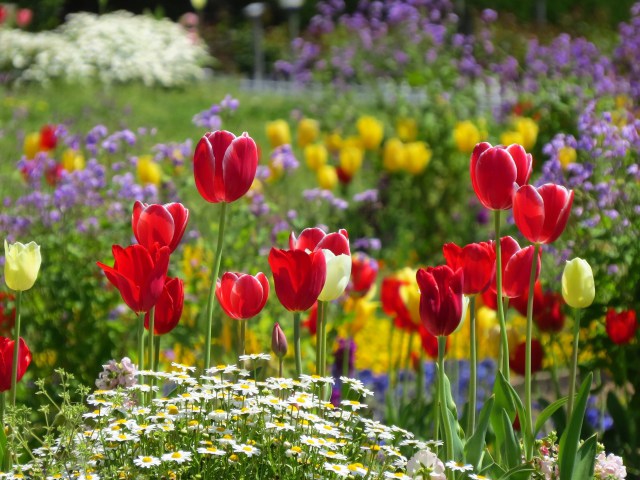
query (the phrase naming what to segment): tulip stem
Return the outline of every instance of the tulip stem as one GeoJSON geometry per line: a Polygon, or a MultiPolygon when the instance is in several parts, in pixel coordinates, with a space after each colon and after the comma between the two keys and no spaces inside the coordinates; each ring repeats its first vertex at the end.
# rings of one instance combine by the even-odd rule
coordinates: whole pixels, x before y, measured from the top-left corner
{"type": "Polygon", "coordinates": [[[283,377],[283,365],[284,357],[285,356],[281,355],[278,357],[279,361],[278,377],[281,378],[283,377]]]}
{"type": "Polygon", "coordinates": [[[446,336],[440,335],[442,336],[438,336],[438,391],[438,413],[441,417],[443,424],[444,439],[442,439],[445,445],[446,457],[446,461],[454,459],[453,450],[453,433],[449,422],[447,408],[446,396],[444,380],[445,375],[444,364],[444,359],[447,340],[446,336]]]}
{"type": "Polygon", "coordinates": [[[475,311],[475,304],[476,296],[472,295],[470,298],[470,302],[469,306],[470,312],[470,369],[469,392],[469,407],[468,414],[467,439],[471,437],[475,432],[477,391],[477,339],[475,311]]]}
{"type": "Polygon", "coordinates": [[[19,353],[20,339],[21,317],[21,305],[22,291],[18,290],[16,293],[16,315],[14,337],[14,346],[12,370],[11,385],[11,405],[15,407],[17,391],[17,381],[18,367],[19,353]]]}
{"type": "Polygon", "coordinates": [[[223,244],[223,240],[226,220],[227,206],[227,202],[222,202],[221,205],[218,229],[217,243],[212,272],[211,285],[209,293],[207,308],[207,322],[205,348],[205,357],[204,370],[210,369],[212,329],[214,302],[217,279],[221,263],[223,244]]]}
{"type": "MultiPolygon", "coordinates": [[[[138,316],[138,369],[140,372],[144,370],[144,332],[145,330],[144,325],[145,313],[141,312],[138,316]]],[[[144,377],[141,373],[139,376],[139,384],[144,384],[144,377]]]]}
{"type": "MultiPolygon", "coordinates": [[[[242,319],[240,321],[240,333],[238,353],[238,362],[241,363],[240,357],[245,356],[245,350],[246,328],[246,320],[242,319]]],[[[241,365],[244,369],[244,361],[242,361],[241,365]]]]}
{"type": "Polygon", "coordinates": [[[323,355],[324,355],[323,347],[324,343],[323,339],[325,334],[324,329],[324,314],[325,306],[324,302],[318,300],[317,304],[316,317],[316,348],[317,352],[316,369],[316,375],[323,376],[324,365],[323,361],[324,361],[323,355]]]}
{"type": "MultiPolygon", "coordinates": [[[[148,355],[148,368],[153,370],[154,358],[154,348],[155,326],[155,307],[152,307],[149,312],[148,347],[149,350],[148,355]]],[[[154,396],[153,388],[155,383],[155,375],[151,375],[149,381],[150,385],[149,398],[149,402],[150,404],[154,396]]]]}
{"type": "Polygon", "coordinates": [[[293,312],[294,322],[294,348],[295,360],[296,374],[297,378],[300,378],[302,371],[301,349],[300,342],[300,312],[293,312]]]}
{"type": "Polygon", "coordinates": [[[573,332],[573,348],[570,375],[570,381],[567,406],[567,422],[569,422],[572,414],[574,401],[576,380],[577,373],[578,353],[581,309],[577,308],[574,308],[575,314],[573,332]]]}
{"type": "Polygon", "coordinates": [[[319,301],[319,304],[323,304],[322,307],[322,333],[321,340],[322,338],[321,351],[321,357],[322,361],[321,368],[322,376],[327,376],[327,310],[328,304],[324,301],[319,301]]]}
{"type": "Polygon", "coordinates": [[[154,345],[154,356],[153,371],[158,372],[159,370],[160,345],[161,338],[160,334],[155,336],[154,345]]]}
{"type": "Polygon", "coordinates": [[[532,394],[531,390],[532,384],[531,361],[532,351],[533,315],[534,291],[535,286],[537,261],[540,249],[540,243],[535,243],[530,275],[527,305],[526,338],[525,365],[525,410],[526,418],[523,420],[528,423],[524,427],[524,437],[525,457],[527,461],[531,461],[533,456],[533,446],[534,441],[531,435],[533,430],[532,409],[532,394]]]}
{"type": "Polygon", "coordinates": [[[509,352],[507,331],[505,315],[505,310],[503,304],[502,279],[502,268],[501,249],[500,232],[501,210],[495,210],[494,213],[496,245],[495,249],[496,253],[496,282],[498,317],[500,326],[500,336],[501,340],[500,355],[501,359],[500,370],[508,383],[510,378],[509,363],[509,352]]]}
{"type": "Polygon", "coordinates": [[[409,373],[411,362],[411,358],[413,338],[414,333],[412,330],[409,334],[406,355],[404,365],[403,387],[402,385],[403,390],[402,397],[404,402],[407,398],[408,392],[408,381],[409,373]]]}

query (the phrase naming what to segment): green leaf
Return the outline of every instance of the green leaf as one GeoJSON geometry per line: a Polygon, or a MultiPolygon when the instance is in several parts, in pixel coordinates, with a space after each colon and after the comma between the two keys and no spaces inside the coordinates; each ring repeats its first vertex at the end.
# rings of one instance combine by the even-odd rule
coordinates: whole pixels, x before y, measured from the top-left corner
{"type": "Polygon", "coordinates": [[[448,420],[452,431],[453,437],[451,440],[453,444],[453,452],[454,456],[453,460],[457,461],[461,461],[463,458],[464,445],[463,444],[460,436],[457,429],[458,423],[457,419],[453,416],[453,412],[447,409],[446,411],[448,420]]]}
{"type": "Polygon", "coordinates": [[[502,409],[502,426],[505,436],[505,440],[503,446],[503,463],[507,468],[511,469],[521,464],[522,461],[521,456],[521,451],[519,442],[516,436],[509,416],[506,411],[507,410],[502,409]]]}
{"type": "Polygon", "coordinates": [[[464,447],[465,461],[473,466],[476,471],[480,470],[485,444],[486,433],[489,425],[490,417],[495,401],[495,397],[493,394],[485,403],[482,408],[479,415],[477,427],[473,435],[469,438],[464,447]]]}
{"type": "MultiPolygon", "coordinates": [[[[2,465],[2,470],[7,472],[10,468],[10,454],[7,448],[7,440],[3,424],[0,424],[0,457],[2,465]]],[[[0,395],[4,395],[4,392],[0,394],[0,395]]]]}
{"type": "Polygon", "coordinates": [[[531,465],[525,464],[521,464],[511,469],[502,475],[498,480],[509,480],[507,479],[515,480],[526,479],[530,478],[530,474],[536,470],[531,465]]]}
{"type": "Polygon", "coordinates": [[[490,423],[496,437],[496,448],[498,453],[496,463],[502,466],[504,462],[502,458],[503,446],[506,440],[506,429],[503,427],[502,412],[505,411],[510,419],[509,426],[514,421],[516,412],[514,401],[507,387],[508,383],[501,372],[498,372],[493,389],[493,395],[495,399],[495,403],[490,414],[490,423]]]}
{"type": "Polygon", "coordinates": [[[583,382],[579,390],[571,417],[568,421],[568,425],[560,440],[559,451],[560,480],[570,480],[574,479],[574,469],[578,456],[578,447],[589,394],[592,381],[593,374],[591,371],[583,382]]]}
{"type": "Polygon", "coordinates": [[[574,478],[577,478],[585,480],[592,480],[594,476],[595,459],[597,450],[597,434],[594,434],[583,443],[578,450],[574,472],[574,478]]]}
{"type": "Polygon", "coordinates": [[[562,406],[567,403],[568,397],[564,397],[559,399],[552,403],[542,410],[538,416],[535,423],[533,434],[534,437],[536,437],[541,428],[542,428],[548,419],[562,406]]]}

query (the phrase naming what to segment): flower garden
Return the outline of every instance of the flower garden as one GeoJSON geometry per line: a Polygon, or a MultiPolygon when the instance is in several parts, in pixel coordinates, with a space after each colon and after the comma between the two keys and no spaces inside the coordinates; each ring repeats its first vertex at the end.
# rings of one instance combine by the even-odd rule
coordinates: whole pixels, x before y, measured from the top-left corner
{"type": "Polygon", "coordinates": [[[39,479],[227,479],[543,479],[548,480],[640,478],[639,351],[636,314],[640,305],[640,66],[640,2],[632,6],[616,29],[587,38],[552,31],[521,35],[508,28],[509,13],[478,8],[471,33],[463,33],[463,20],[449,0],[398,0],[360,3],[316,1],[300,35],[281,49],[268,72],[279,84],[248,85],[238,76],[222,75],[224,56],[217,59],[200,1],[179,22],[125,12],[71,14],[56,30],[28,30],[39,12],[0,5],[0,192],[0,232],[4,239],[0,286],[0,477],[39,479]]]}

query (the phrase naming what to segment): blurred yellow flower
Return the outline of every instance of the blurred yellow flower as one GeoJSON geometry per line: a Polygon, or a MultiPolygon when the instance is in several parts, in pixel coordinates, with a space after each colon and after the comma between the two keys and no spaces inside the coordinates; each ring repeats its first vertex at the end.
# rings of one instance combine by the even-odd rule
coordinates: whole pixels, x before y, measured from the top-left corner
{"type": "Polygon", "coordinates": [[[137,173],[138,179],[141,184],[153,184],[157,186],[160,185],[162,173],[160,167],[153,159],[151,155],[143,155],[138,158],[137,169],[137,173]]]}
{"type": "Polygon", "coordinates": [[[406,156],[405,147],[401,140],[397,138],[391,138],[385,142],[383,150],[383,165],[384,169],[390,172],[395,172],[403,169],[406,163],[406,156]]]}
{"type": "Polygon", "coordinates": [[[425,142],[412,142],[405,145],[405,167],[407,171],[415,175],[421,173],[426,167],[430,161],[432,156],[432,151],[427,146],[425,142]]]}
{"type": "Polygon", "coordinates": [[[77,171],[84,169],[85,165],[85,161],[84,157],[81,153],[76,150],[72,149],[66,149],[62,155],[62,165],[65,170],[69,172],[77,171]]]}
{"type": "Polygon", "coordinates": [[[27,159],[33,159],[40,150],[40,133],[36,132],[25,135],[23,147],[23,152],[27,159]]]}
{"type": "Polygon", "coordinates": [[[338,176],[335,167],[328,165],[324,165],[317,170],[317,180],[319,185],[322,189],[331,190],[335,188],[338,183],[338,176]]]}
{"type": "Polygon", "coordinates": [[[382,123],[374,117],[370,116],[361,116],[357,122],[356,127],[364,149],[369,150],[374,150],[378,148],[384,136],[384,127],[382,123]]]}
{"type": "Polygon", "coordinates": [[[481,142],[481,133],[477,126],[471,120],[465,120],[456,124],[453,133],[455,143],[459,151],[463,153],[471,153],[477,143],[481,142]]]}
{"type": "Polygon", "coordinates": [[[372,301],[369,297],[362,297],[356,298],[352,297],[348,297],[343,306],[345,313],[354,313],[352,321],[345,324],[346,335],[353,337],[362,330],[369,321],[375,319],[375,313],[380,303],[372,301]]]}
{"type": "Polygon", "coordinates": [[[411,142],[416,140],[417,134],[417,123],[415,119],[409,118],[399,118],[396,124],[396,128],[397,136],[404,142],[411,142]]]}
{"type": "Polygon", "coordinates": [[[420,325],[421,321],[419,305],[420,303],[420,291],[417,283],[416,276],[417,270],[408,267],[406,267],[396,272],[396,278],[406,283],[400,287],[399,294],[410,314],[411,320],[415,325],[420,325]]]}
{"type": "Polygon", "coordinates": [[[337,153],[342,146],[343,141],[341,135],[337,132],[334,131],[325,137],[325,144],[328,150],[333,153],[337,153]]]}
{"type": "Polygon", "coordinates": [[[342,170],[350,177],[360,170],[362,166],[364,153],[361,149],[353,146],[345,146],[340,150],[339,159],[339,163],[342,170]]]}
{"type": "Polygon", "coordinates": [[[528,151],[532,149],[536,143],[539,130],[539,126],[533,119],[525,117],[520,117],[516,120],[515,125],[516,130],[522,137],[522,141],[520,144],[528,151]]]}
{"type": "Polygon", "coordinates": [[[322,144],[310,144],[305,147],[304,152],[305,161],[308,168],[313,171],[317,171],[321,167],[327,163],[328,157],[328,152],[326,147],[322,144]]]}
{"type": "Polygon", "coordinates": [[[33,352],[33,359],[36,365],[40,367],[51,367],[56,365],[57,359],[57,351],[50,349],[46,349],[40,352],[33,352]]]}
{"type": "Polygon", "coordinates": [[[308,118],[302,118],[298,124],[297,137],[298,145],[303,148],[312,143],[316,141],[319,135],[319,122],[316,120],[308,118]]]}
{"type": "Polygon", "coordinates": [[[500,137],[500,144],[507,146],[513,144],[519,144],[524,146],[524,138],[520,132],[514,131],[508,131],[503,133],[500,137]]]}
{"type": "Polygon", "coordinates": [[[558,154],[558,159],[563,169],[567,168],[569,164],[576,162],[577,158],[577,151],[573,148],[568,146],[564,146],[559,149],[558,154]]]}
{"type": "Polygon", "coordinates": [[[266,133],[270,143],[271,148],[275,148],[285,144],[291,144],[291,136],[290,129],[288,123],[282,119],[278,119],[271,122],[268,122],[266,126],[266,133]]]}

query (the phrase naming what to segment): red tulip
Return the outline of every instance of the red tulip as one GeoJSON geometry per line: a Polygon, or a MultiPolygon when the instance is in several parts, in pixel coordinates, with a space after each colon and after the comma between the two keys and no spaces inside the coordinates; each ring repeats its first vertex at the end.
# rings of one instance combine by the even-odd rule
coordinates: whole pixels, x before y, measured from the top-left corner
{"type": "Polygon", "coordinates": [[[255,277],[247,274],[226,272],[216,284],[216,296],[225,313],[230,317],[237,320],[247,319],[255,316],[262,310],[266,303],[269,293],[269,283],[267,277],[260,271],[255,277]]]}
{"type": "Polygon", "coordinates": [[[132,229],[135,237],[139,244],[151,251],[155,248],[168,246],[171,254],[176,249],[181,240],[187,225],[189,214],[189,210],[179,203],[171,203],[163,205],[157,204],[153,204],[149,205],[136,201],[133,208],[132,219],[132,229]]]}
{"type": "Polygon", "coordinates": [[[479,243],[473,243],[461,248],[454,243],[448,243],[443,246],[443,252],[447,265],[454,271],[460,268],[463,270],[463,293],[470,295],[481,293],[489,287],[495,268],[495,252],[490,243],[484,242],[479,243]]]}
{"type": "MultiPolygon", "coordinates": [[[[163,335],[173,330],[178,324],[183,312],[184,296],[184,283],[181,279],[167,277],[164,284],[163,291],[155,306],[154,321],[154,335],[163,335]]],[[[149,311],[145,316],[144,325],[145,329],[149,330],[149,311]]]]}
{"type": "Polygon", "coordinates": [[[322,251],[312,252],[300,250],[283,250],[272,248],[268,260],[273,273],[276,294],[282,305],[289,311],[304,311],[309,309],[316,301],[323,288],[326,278],[326,261],[322,251]]]}
{"type": "Polygon", "coordinates": [[[45,178],[47,182],[50,186],[56,186],[58,182],[62,176],[63,168],[62,164],[56,162],[47,166],[45,169],[45,178]]]}
{"type": "Polygon", "coordinates": [[[254,140],[245,132],[242,136],[238,137],[227,131],[218,131],[204,135],[197,145],[194,154],[194,172],[196,187],[203,198],[210,203],[232,202],[243,196],[250,188],[255,178],[258,161],[258,152],[254,140]]]}
{"type": "Polygon", "coordinates": [[[623,311],[618,313],[614,309],[610,308],[607,312],[606,317],[606,330],[609,337],[615,344],[621,345],[629,343],[636,335],[637,326],[636,313],[632,310],[623,311]]]}
{"type": "Polygon", "coordinates": [[[0,292],[0,333],[10,334],[15,324],[16,309],[15,308],[15,295],[1,291],[0,292]]]}
{"type": "MultiPolygon", "coordinates": [[[[15,341],[5,337],[0,337],[0,392],[4,392],[11,389],[12,373],[14,350],[15,341]]],[[[20,381],[32,360],[32,355],[22,336],[19,340],[18,365],[17,374],[17,381],[20,381]]]]}
{"type": "Polygon", "coordinates": [[[416,331],[416,324],[412,322],[410,313],[404,302],[400,293],[400,289],[408,283],[395,277],[387,277],[383,279],[381,289],[381,300],[383,311],[388,315],[394,317],[394,323],[395,327],[403,330],[416,331]]]}
{"type": "MultiPolygon", "coordinates": [[[[539,330],[545,332],[557,332],[561,331],[564,325],[564,315],[562,311],[563,300],[561,295],[552,291],[543,292],[541,283],[537,281],[534,288],[533,313],[533,319],[537,325],[539,330]]],[[[521,315],[527,316],[528,289],[520,296],[511,298],[510,303],[521,315]]]]}
{"type": "Polygon", "coordinates": [[[30,24],[32,20],[33,14],[32,10],[27,8],[22,8],[17,11],[16,16],[16,23],[20,28],[24,28],[30,24]]]}
{"type": "Polygon", "coordinates": [[[318,305],[316,301],[312,306],[310,310],[308,311],[308,315],[306,319],[302,323],[303,326],[308,329],[310,334],[313,336],[315,336],[317,332],[317,309],[318,305]]]}
{"type": "Polygon", "coordinates": [[[277,322],[274,325],[272,332],[272,342],[271,347],[275,354],[280,358],[284,357],[286,354],[288,349],[288,345],[286,337],[283,331],[277,322]]]}
{"type": "Polygon", "coordinates": [[[574,191],[568,191],[565,187],[553,184],[546,184],[536,189],[530,185],[524,185],[517,190],[513,199],[513,213],[515,222],[523,236],[533,243],[547,244],[556,240],[566,227],[574,197],[574,191]]]}
{"type": "Polygon", "coordinates": [[[446,266],[430,267],[426,269],[419,269],[416,276],[421,295],[420,302],[420,314],[423,324],[429,333],[435,336],[447,336],[454,332],[461,322],[462,310],[462,296],[463,272],[461,268],[454,272],[451,268],[446,266]]]}
{"type": "Polygon", "coordinates": [[[7,17],[7,10],[5,6],[0,4],[0,25],[5,22],[5,21],[7,17]]]}
{"type": "Polygon", "coordinates": [[[361,252],[357,252],[352,255],[352,261],[351,282],[349,287],[349,291],[356,296],[363,296],[369,291],[374,283],[375,283],[378,272],[378,263],[376,260],[361,252]]]}
{"type": "Polygon", "coordinates": [[[56,127],[51,125],[46,125],[41,128],[40,133],[40,149],[43,151],[48,151],[54,149],[57,144],[56,127]]]}
{"type": "MultiPolygon", "coordinates": [[[[521,375],[525,376],[526,348],[526,343],[522,341],[515,349],[510,359],[510,366],[513,371],[521,375]]],[[[542,369],[544,353],[543,347],[538,339],[532,339],[531,344],[531,374],[536,373],[542,369]]]]}
{"type": "Polygon", "coordinates": [[[487,208],[494,210],[506,210],[511,208],[514,194],[518,187],[524,185],[528,182],[532,169],[532,159],[531,154],[527,154],[522,146],[515,144],[505,147],[500,146],[492,147],[488,142],[483,142],[476,145],[472,154],[470,164],[470,172],[473,188],[481,203],[487,208]]]}
{"type": "MultiPolygon", "coordinates": [[[[510,298],[522,296],[529,289],[531,267],[533,258],[534,248],[532,245],[521,250],[516,240],[509,236],[501,237],[502,268],[503,288],[503,295],[510,298]]],[[[538,279],[541,266],[541,251],[539,251],[536,267],[536,273],[535,278],[538,279]]],[[[495,276],[491,289],[496,292],[495,276]]]]}
{"type": "MultiPolygon", "coordinates": [[[[428,332],[424,325],[420,325],[418,332],[419,332],[422,347],[424,351],[429,357],[433,359],[437,358],[438,354],[438,342],[437,337],[428,332]]],[[[447,347],[448,345],[448,338],[447,340],[447,347]]]]}
{"type": "Polygon", "coordinates": [[[140,245],[132,245],[123,249],[120,245],[113,245],[112,250],[115,261],[114,266],[110,267],[100,262],[96,263],[104,272],[110,282],[119,290],[124,301],[134,312],[148,312],[157,302],[163,292],[168,268],[170,252],[168,247],[161,247],[152,255],[146,248],[140,245]]]}
{"type": "Polygon", "coordinates": [[[346,229],[341,229],[337,232],[327,234],[318,227],[304,229],[301,233],[298,239],[292,231],[289,240],[289,248],[292,250],[299,250],[318,251],[322,249],[330,250],[336,256],[341,254],[350,255],[350,249],[348,235],[346,229]]]}

